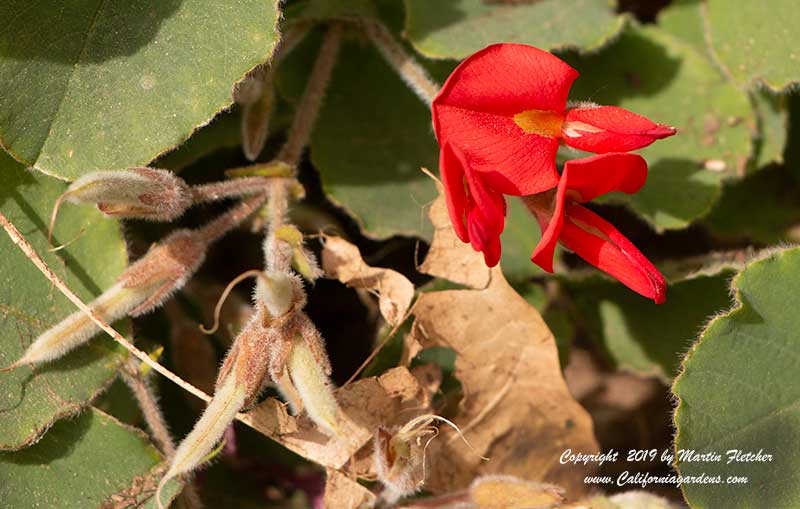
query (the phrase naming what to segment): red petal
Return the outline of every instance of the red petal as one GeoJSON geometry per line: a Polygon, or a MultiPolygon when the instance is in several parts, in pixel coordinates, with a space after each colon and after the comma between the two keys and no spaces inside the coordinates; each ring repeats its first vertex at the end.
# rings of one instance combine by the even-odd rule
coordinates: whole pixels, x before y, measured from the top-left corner
{"type": "Polygon", "coordinates": [[[447,207],[454,230],[458,238],[463,242],[469,242],[469,237],[466,225],[466,211],[467,197],[464,185],[464,177],[463,160],[454,152],[449,144],[444,144],[440,152],[440,173],[444,188],[447,207]]]}
{"type": "Polygon", "coordinates": [[[563,214],[568,191],[575,191],[569,195],[569,199],[585,202],[603,194],[614,191],[633,193],[637,191],[644,185],[647,175],[646,161],[640,155],[624,153],[611,153],[598,155],[566,162],[556,194],[553,215],[532,255],[532,261],[548,272],[553,272],[552,263],[555,249],[563,224],[563,214]]]}
{"type": "Polygon", "coordinates": [[[541,239],[535,248],[532,254],[531,261],[539,266],[547,272],[553,272],[553,260],[555,248],[560,236],[564,220],[564,212],[566,185],[567,181],[562,175],[555,197],[555,203],[553,213],[545,229],[542,217],[537,213],[537,217],[543,230],[541,239]]]}
{"type": "Polygon", "coordinates": [[[529,110],[564,111],[569,88],[579,73],[551,54],[530,46],[511,44],[498,44],[487,47],[464,60],[451,75],[432,104],[434,130],[440,144],[448,142],[458,145],[463,151],[472,168],[483,174],[488,184],[504,194],[519,195],[534,194],[555,186],[559,177],[554,163],[558,144],[557,139],[524,132],[513,120],[513,115],[529,110]]]}
{"type": "Polygon", "coordinates": [[[500,261],[501,251],[500,232],[492,229],[487,223],[483,221],[481,215],[476,207],[470,207],[467,212],[467,225],[469,230],[470,242],[475,251],[483,252],[485,262],[488,267],[494,267],[500,261]]]}
{"type": "MultiPolygon", "coordinates": [[[[506,209],[505,200],[502,194],[496,191],[486,184],[481,174],[473,170],[469,164],[465,164],[463,167],[465,171],[466,182],[469,190],[469,198],[475,205],[483,223],[491,230],[497,232],[498,236],[503,231],[506,209]]],[[[454,153],[459,154],[459,150],[454,147],[454,153]]]]}
{"type": "Polygon", "coordinates": [[[573,204],[567,207],[567,219],[564,223],[560,237],[563,244],[593,265],[613,276],[631,289],[659,304],[665,301],[666,284],[662,275],[638,249],[612,225],[596,214],[582,206],[573,204]]]}
{"type": "Polygon", "coordinates": [[[655,123],[645,117],[615,106],[598,106],[600,107],[580,108],[571,109],[567,113],[562,133],[566,144],[579,149],[597,153],[616,152],[625,152],[644,147],[659,139],[674,135],[676,132],[675,128],[655,123]]]}
{"type": "Polygon", "coordinates": [[[567,179],[566,188],[576,193],[575,200],[582,202],[587,202],[600,195],[615,191],[624,192],[629,194],[637,192],[645,184],[647,176],[647,164],[644,158],[636,154],[624,153],[617,152],[597,155],[585,158],[566,161],[561,180],[567,179]]]}
{"type": "Polygon", "coordinates": [[[571,84],[578,77],[578,72],[560,59],[550,53],[531,46],[518,44],[493,44],[479,51],[464,60],[452,73],[435,99],[433,103],[509,117],[522,111],[535,109],[562,112],[566,109],[566,101],[571,84]]]}

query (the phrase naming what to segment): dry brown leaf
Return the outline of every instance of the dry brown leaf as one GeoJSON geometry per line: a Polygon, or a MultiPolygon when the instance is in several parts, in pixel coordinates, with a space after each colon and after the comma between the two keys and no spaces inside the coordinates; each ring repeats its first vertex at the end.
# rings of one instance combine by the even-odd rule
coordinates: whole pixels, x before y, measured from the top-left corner
{"type": "Polygon", "coordinates": [[[554,338],[539,314],[505,280],[499,268],[486,269],[480,256],[454,237],[441,195],[430,212],[437,234],[423,266],[428,273],[478,287],[485,281],[485,288],[474,290],[453,290],[426,293],[420,296],[412,311],[416,318],[411,332],[422,347],[445,346],[456,351],[455,375],[461,383],[464,395],[454,420],[475,450],[466,447],[453,430],[441,427],[442,436],[434,440],[428,454],[432,468],[426,488],[439,494],[465,488],[476,476],[492,473],[517,476],[526,479],[551,482],[564,488],[572,495],[579,496],[587,490],[583,480],[590,467],[559,464],[559,457],[568,447],[576,452],[593,453],[598,451],[590,416],[570,395],[561,372],[554,338]],[[487,463],[481,460],[480,455],[491,458],[487,463]],[[465,249],[475,256],[466,256],[465,249]]]}
{"type": "Polygon", "coordinates": [[[394,325],[400,322],[404,318],[414,296],[414,285],[401,274],[391,269],[371,267],[364,262],[357,247],[339,237],[327,237],[322,253],[322,260],[323,268],[326,273],[352,288],[368,290],[377,294],[379,298],[379,307],[382,315],[390,325],[394,325]]]}
{"type": "Polygon", "coordinates": [[[350,478],[340,471],[332,469],[327,469],[327,477],[323,502],[325,508],[348,509],[365,509],[373,507],[376,499],[375,495],[356,481],[350,478]]]}
{"type": "Polygon", "coordinates": [[[429,212],[429,217],[434,227],[434,237],[427,257],[419,268],[420,272],[436,277],[440,277],[473,288],[484,288],[490,283],[491,271],[486,267],[482,254],[475,251],[467,244],[460,241],[453,231],[442,190],[441,185],[437,182],[440,195],[433,203],[429,212]]]}
{"type": "Polygon", "coordinates": [[[426,411],[425,401],[429,401],[430,397],[407,368],[392,368],[381,376],[363,379],[337,390],[336,398],[345,420],[340,425],[342,432],[338,437],[330,437],[320,432],[310,420],[303,415],[296,417],[289,415],[284,405],[272,398],[266,400],[245,414],[244,419],[249,425],[300,455],[323,466],[340,470],[352,456],[366,445],[371,448],[370,442],[378,426],[391,427],[426,411]]]}

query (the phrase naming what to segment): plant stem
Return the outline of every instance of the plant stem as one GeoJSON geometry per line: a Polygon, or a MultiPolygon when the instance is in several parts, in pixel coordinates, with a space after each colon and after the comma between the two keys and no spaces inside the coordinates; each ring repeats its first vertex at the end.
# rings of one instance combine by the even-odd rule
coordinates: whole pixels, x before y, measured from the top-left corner
{"type": "Polygon", "coordinates": [[[431,79],[426,70],[394,38],[387,28],[381,23],[374,20],[361,18],[360,23],[363,30],[370,38],[387,62],[396,70],[399,75],[419,98],[430,108],[430,107],[441,86],[431,79]]]}
{"type": "Polygon", "coordinates": [[[166,457],[171,457],[175,451],[175,445],[170,434],[164,417],[158,405],[156,397],[148,380],[141,374],[138,362],[130,357],[121,371],[122,379],[130,388],[139,406],[156,445],[166,457]]]}
{"type": "Polygon", "coordinates": [[[230,231],[235,228],[261,206],[267,198],[267,194],[265,193],[244,200],[230,210],[198,229],[197,232],[204,241],[208,245],[216,241],[230,231]]]}
{"type": "Polygon", "coordinates": [[[268,179],[261,177],[248,177],[206,184],[190,188],[194,203],[208,202],[221,200],[225,198],[246,196],[265,192],[268,184],[268,179]]]}
{"type": "MultiPolygon", "coordinates": [[[[332,25],[328,30],[323,41],[289,131],[286,142],[277,156],[277,160],[287,164],[292,167],[296,167],[309,140],[325,94],[340,47],[342,26],[338,23],[332,25]]],[[[266,270],[288,272],[291,264],[291,246],[276,238],[276,231],[285,224],[288,207],[288,186],[292,183],[292,179],[275,179],[269,182],[269,223],[264,245],[266,270]]]]}

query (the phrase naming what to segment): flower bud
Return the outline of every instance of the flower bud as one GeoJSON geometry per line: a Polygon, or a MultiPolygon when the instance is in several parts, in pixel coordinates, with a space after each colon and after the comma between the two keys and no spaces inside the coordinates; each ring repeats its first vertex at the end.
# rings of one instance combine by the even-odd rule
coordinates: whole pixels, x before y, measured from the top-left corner
{"type": "MultiPolygon", "coordinates": [[[[89,304],[90,308],[108,324],[126,316],[138,316],[153,310],[163,303],[170,295],[182,287],[204,259],[205,246],[195,232],[187,230],[180,230],[170,235],[122,273],[114,285],[89,304]]],[[[83,311],[77,311],[39,336],[12,367],[54,360],[89,340],[101,330],[83,311]]]]}
{"type": "Polygon", "coordinates": [[[301,309],[305,303],[305,295],[302,289],[302,284],[297,276],[285,272],[275,271],[269,271],[264,273],[264,278],[259,278],[255,292],[256,300],[262,302],[266,307],[271,317],[276,318],[283,316],[294,306],[301,309]]]}
{"type": "Polygon", "coordinates": [[[563,501],[563,490],[554,485],[524,480],[511,476],[491,475],[477,478],[471,485],[469,489],[469,498],[475,506],[487,509],[546,509],[556,507],[563,501]]]}
{"type": "Polygon", "coordinates": [[[157,221],[171,221],[182,215],[192,202],[191,193],[188,186],[183,180],[166,170],[142,167],[116,171],[101,171],[84,175],[71,184],[63,196],[67,200],[73,203],[96,203],[98,209],[108,216],[120,218],[139,218],[157,221]]]}
{"type": "Polygon", "coordinates": [[[181,443],[178,447],[170,465],[169,469],[160,481],[156,495],[158,505],[161,507],[160,492],[169,480],[177,476],[191,471],[204,462],[220,439],[228,426],[242,407],[247,397],[244,385],[237,383],[234,376],[229,376],[217,389],[214,396],[205,411],[192,430],[181,443]]]}
{"type": "Polygon", "coordinates": [[[302,338],[296,337],[288,357],[287,366],[289,377],[300,398],[309,417],[321,428],[333,437],[340,434],[339,417],[339,408],[332,391],[332,385],[325,371],[308,345],[302,338]]]}

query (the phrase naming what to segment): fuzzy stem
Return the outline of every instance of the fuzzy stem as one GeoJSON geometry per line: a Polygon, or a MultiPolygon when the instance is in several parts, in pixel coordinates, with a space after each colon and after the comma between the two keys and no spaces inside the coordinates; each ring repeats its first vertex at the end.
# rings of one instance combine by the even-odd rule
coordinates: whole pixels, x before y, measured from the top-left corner
{"type": "Polygon", "coordinates": [[[267,194],[261,194],[242,201],[242,202],[225,213],[198,229],[197,232],[207,245],[214,242],[236,227],[260,207],[267,198],[267,194]]]}
{"type": "MultiPolygon", "coordinates": [[[[157,398],[147,377],[142,375],[139,367],[139,363],[130,357],[121,371],[121,376],[132,392],[142,413],[152,438],[165,457],[172,458],[177,450],[171,436],[165,419],[158,404],[157,398]]],[[[184,487],[183,495],[186,506],[193,509],[198,509],[202,507],[202,503],[195,486],[188,480],[184,487]]]]}
{"type": "MultiPolygon", "coordinates": [[[[333,24],[328,30],[323,41],[289,131],[286,142],[278,154],[277,160],[295,168],[298,164],[303,150],[307,145],[328,85],[340,46],[342,29],[340,24],[333,24]]],[[[276,178],[269,182],[269,224],[264,246],[266,268],[271,271],[288,272],[291,266],[291,248],[287,243],[276,238],[278,229],[285,224],[288,207],[288,187],[293,180],[276,178]]]]}
{"type": "Polygon", "coordinates": [[[361,24],[363,30],[370,38],[385,59],[396,71],[417,96],[430,108],[431,104],[441,87],[431,79],[426,70],[394,38],[387,28],[380,22],[368,19],[360,19],[361,24]]]}
{"type": "Polygon", "coordinates": [[[157,446],[166,457],[171,457],[175,451],[175,445],[170,434],[164,417],[158,405],[156,397],[153,391],[149,380],[142,375],[139,369],[139,363],[130,357],[121,371],[122,379],[130,388],[141,410],[146,423],[157,446]]]}
{"type": "Polygon", "coordinates": [[[256,194],[264,193],[268,184],[268,179],[261,177],[250,177],[246,178],[239,178],[232,180],[211,183],[191,188],[192,198],[194,203],[208,202],[221,200],[225,198],[246,196],[256,194]]]}
{"type": "Polygon", "coordinates": [[[292,166],[296,166],[308,141],[319,112],[320,107],[337,57],[340,44],[342,27],[338,24],[333,24],[328,30],[323,41],[299,105],[296,110],[294,118],[287,137],[287,141],[278,155],[278,159],[292,166]]]}

